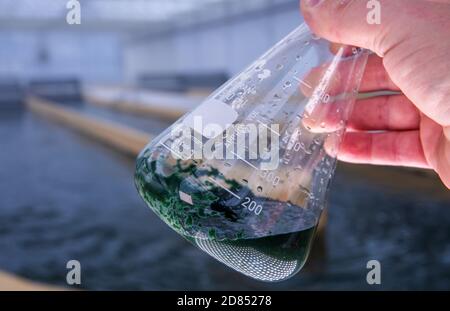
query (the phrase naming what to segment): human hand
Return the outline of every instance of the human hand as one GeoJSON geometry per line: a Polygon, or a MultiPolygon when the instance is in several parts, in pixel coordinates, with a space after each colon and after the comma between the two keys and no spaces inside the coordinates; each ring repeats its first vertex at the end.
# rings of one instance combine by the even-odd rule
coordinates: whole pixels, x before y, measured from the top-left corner
{"type": "Polygon", "coordinates": [[[348,162],[419,167],[434,169],[448,188],[450,188],[450,0],[378,0],[381,5],[381,25],[372,25],[367,22],[367,1],[357,0],[301,0],[301,8],[305,19],[313,32],[333,42],[357,46],[372,50],[375,54],[370,55],[361,86],[361,92],[369,92],[385,90],[402,91],[401,95],[380,96],[357,101],[349,120],[348,129],[337,158],[348,162]]]}

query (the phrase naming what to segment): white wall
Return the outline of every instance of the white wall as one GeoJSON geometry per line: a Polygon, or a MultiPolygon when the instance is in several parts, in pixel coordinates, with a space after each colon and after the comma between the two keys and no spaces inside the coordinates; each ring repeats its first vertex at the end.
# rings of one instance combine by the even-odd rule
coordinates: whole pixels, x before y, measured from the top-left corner
{"type": "Polygon", "coordinates": [[[298,9],[289,8],[266,14],[249,15],[244,18],[233,19],[225,23],[214,22],[209,25],[183,29],[160,36],[155,36],[145,39],[133,40],[125,47],[125,75],[128,82],[133,83],[141,73],[181,73],[186,72],[193,73],[200,72],[223,71],[233,75],[241,70],[302,22],[298,9]]]}
{"type": "Polygon", "coordinates": [[[37,78],[75,77],[85,81],[115,82],[123,80],[123,59],[120,35],[111,33],[67,32],[51,31],[47,32],[27,31],[0,31],[0,77],[15,78],[26,82],[30,79],[37,78]],[[42,59],[43,54],[48,56],[42,59]]]}
{"type": "Polygon", "coordinates": [[[133,84],[140,74],[167,73],[225,72],[233,76],[299,24],[302,20],[295,4],[290,7],[262,13],[247,12],[245,16],[233,17],[227,20],[217,20],[205,25],[199,25],[140,40],[123,39],[119,32],[49,30],[42,32],[35,30],[0,30],[0,78],[18,78],[24,81],[34,78],[42,78],[75,77],[87,82],[114,83],[128,82],[133,84]],[[42,62],[41,54],[47,54],[47,59],[42,62]]]}

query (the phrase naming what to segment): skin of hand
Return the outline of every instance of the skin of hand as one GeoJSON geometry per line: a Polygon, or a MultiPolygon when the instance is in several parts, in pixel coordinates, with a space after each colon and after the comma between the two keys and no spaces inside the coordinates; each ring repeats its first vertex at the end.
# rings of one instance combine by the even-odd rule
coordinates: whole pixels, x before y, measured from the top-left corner
{"type": "Polygon", "coordinates": [[[401,91],[401,95],[380,96],[357,101],[349,120],[347,131],[337,158],[346,162],[420,167],[434,169],[439,175],[446,187],[450,189],[450,0],[379,0],[381,11],[381,24],[369,24],[367,20],[368,9],[366,0],[300,0],[300,6],[305,20],[314,33],[332,42],[366,48],[374,52],[369,58],[361,86],[361,92],[370,92],[384,90],[401,91]]]}

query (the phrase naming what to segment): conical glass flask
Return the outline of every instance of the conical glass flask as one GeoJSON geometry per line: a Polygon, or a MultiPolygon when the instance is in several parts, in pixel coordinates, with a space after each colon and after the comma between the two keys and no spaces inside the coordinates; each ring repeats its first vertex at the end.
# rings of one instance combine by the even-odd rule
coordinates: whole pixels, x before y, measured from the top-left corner
{"type": "Polygon", "coordinates": [[[358,48],[334,45],[316,36],[303,24],[277,44],[245,70],[214,92],[192,112],[184,116],[150,143],[137,158],[135,181],[140,194],[151,209],[173,229],[195,245],[221,262],[250,277],[265,281],[278,281],[286,279],[298,272],[306,261],[319,219],[326,202],[326,194],[335,169],[336,155],[348,115],[352,108],[369,53],[358,48]]]}

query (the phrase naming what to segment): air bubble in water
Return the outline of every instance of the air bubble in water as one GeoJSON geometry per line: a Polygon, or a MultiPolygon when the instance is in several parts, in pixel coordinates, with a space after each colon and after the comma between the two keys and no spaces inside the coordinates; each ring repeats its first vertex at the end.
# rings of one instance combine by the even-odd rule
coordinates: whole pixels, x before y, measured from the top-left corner
{"type": "Polygon", "coordinates": [[[266,79],[270,77],[271,75],[271,71],[267,69],[265,69],[259,74],[258,75],[258,79],[262,80],[261,81],[266,79]]]}
{"type": "Polygon", "coordinates": [[[257,189],[258,192],[262,192],[263,188],[260,186],[258,186],[257,189]]]}
{"type": "Polygon", "coordinates": [[[263,67],[266,63],[266,60],[259,60],[255,66],[255,70],[257,71],[261,71],[263,67]]]}
{"type": "Polygon", "coordinates": [[[286,81],[283,87],[284,88],[288,88],[293,84],[289,81],[286,81]]]}

